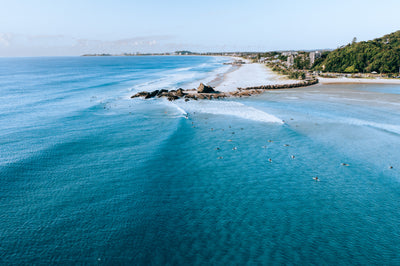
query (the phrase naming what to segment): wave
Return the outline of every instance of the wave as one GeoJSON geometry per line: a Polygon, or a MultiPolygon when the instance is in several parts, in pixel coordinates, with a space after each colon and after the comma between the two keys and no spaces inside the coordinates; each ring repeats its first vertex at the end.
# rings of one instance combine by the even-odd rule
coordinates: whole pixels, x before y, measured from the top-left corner
{"type": "Polygon", "coordinates": [[[165,101],[166,104],[169,104],[184,112],[184,114],[189,113],[204,113],[218,115],[222,115],[233,116],[241,118],[260,122],[273,123],[283,124],[283,121],[277,117],[252,107],[247,106],[241,103],[230,101],[194,101],[184,102],[183,100],[179,100],[172,103],[165,101]]]}
{"type": "Polygon", "coordinates": [[[177,89],[181,87],[187,89],[195,88],[201,83],[208,83],[214,80],[218,77],[230,70],[231,66],[222,65],[222,62],[226,61],[226,59],[219,59],[212,62],[203,63],[195,66],[179,68],[161,73],[160,72],[161,76],[157,78],[143,82],[134,86],[129,92],[146,91],[150,91],[158,89],[177,89]]]}
{"type": "Polygon", "coordinates": [[[391,124],[380,123],[369,121],[357,119],[347,119],[346,122],[353,125],[362,126],[366,126],[371,127],[376,129],[381,130],[400,135],[400,126],[391,124]]]}

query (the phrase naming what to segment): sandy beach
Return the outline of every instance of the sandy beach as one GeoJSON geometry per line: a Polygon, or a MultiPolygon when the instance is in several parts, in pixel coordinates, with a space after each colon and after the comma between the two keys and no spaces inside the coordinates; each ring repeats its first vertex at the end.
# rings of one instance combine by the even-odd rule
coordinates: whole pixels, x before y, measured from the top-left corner
{"type": "Polygon", "coordinates": [[[389,79],[377,78],[373,79],[363,78],[324,78],[318,77],[320,83],[323,84],[400,84],[400,79],[389,79]]]}
{"type": "Polygon", "coordinates": [[[239,88],[253,87],[258,86],[266,85],[287,84],[296,83],[300,81],[294,80],[290,80],[274,73],[274,72],[262,64],[256,63],[246,63],[241,66],[236,70],[228,73],[224,75],[222,82],[218,84],[215,88],[217,91],[226,92],[230,92],[235,91],[239,88]]]}

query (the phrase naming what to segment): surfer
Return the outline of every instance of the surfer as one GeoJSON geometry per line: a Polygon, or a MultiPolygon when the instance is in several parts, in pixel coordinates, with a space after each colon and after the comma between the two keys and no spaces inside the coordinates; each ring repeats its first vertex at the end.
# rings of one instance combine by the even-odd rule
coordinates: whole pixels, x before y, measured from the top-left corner
{"type": "Polygon", "coordinates": [[[319,179],[317,176],[315,177],[312,178],[316,181],[319,181],[319,179]]]}

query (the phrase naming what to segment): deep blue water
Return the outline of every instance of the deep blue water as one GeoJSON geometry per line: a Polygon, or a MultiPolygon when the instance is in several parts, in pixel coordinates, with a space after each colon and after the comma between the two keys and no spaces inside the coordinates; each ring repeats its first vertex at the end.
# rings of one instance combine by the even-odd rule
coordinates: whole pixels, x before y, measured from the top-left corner
{"type": "Polygon", "coordinates": [[[143,265],[298,264],[328,265],[369,264],[400,265],[400,210],[400,85],[319,85],[307,88],[269,92],[249,98],[204,102],[169,102],[161,100],[128,99],[139,89],[191,87],[220,73],[226,58],[200,57],[73,57],[69,58],[0,58],[0,264],[132,264],[143,265]],[[284,121],[284,124],[268,122],[268,113],[284,121]],[[321,182],[312,180],[317,175],[321,182]]]}

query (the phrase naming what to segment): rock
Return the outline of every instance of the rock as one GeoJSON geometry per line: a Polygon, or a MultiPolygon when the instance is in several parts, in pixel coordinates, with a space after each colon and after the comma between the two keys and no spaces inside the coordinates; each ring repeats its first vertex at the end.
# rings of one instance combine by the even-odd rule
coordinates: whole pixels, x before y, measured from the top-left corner
{"type": "Polygon", "coordinates": [[[190,94],[187,94],[183,97],[187,99],[192,99],[197,100],[197,98],[195,94],[194,94],[188,93],[190,94]]]}
{"type": "Polygon", "coordinates": [[[173,101],[179,99],[179,97],[178,96],[174,96],[172,95],[168,97],[169,102],[170,101],[173,101]]]}
{"type": "Polygon", "coordinates": [[[168,93],[168,90],[164,89],[163,89],[159,90],[159,91],[158,95],[164,93],[168,93]]]}
{"type": "Polygon", "coordinates": [[[160,93],[156,96],[159,98],[163,97],[167,97],[171,94],[168,92],[164,92],[160,93]]]}
{"type": "Polygon", "coordinates": [[[184,89],[180,88],[176,91],[176,95],[180,97],[183,97],[184,95],[183,90],[184,89]]]}
{"type": "Polygon", "coordinates": [[[151,98],[156,96],[159,92],[159,90],[154,90],[156,91],[151,92],[149,96],[151,97],[151,98]]]}
{"type": "Polygon", "coordinates": [[[214,96],[214,99],[218,99],[227,97],[228,96],[224,93],[222,94],[218,94],[214,96]]]}
{"type": "Polygon", "coordinates": [[[155,90],[155,91],[149,93],[148,91],[147,93],[143,95],[145,98],[146,99],[152,98],[156,96],[157,94],[158,96],[159,90],[155,90]]]}
{"type": "Polygon", "coordinates": [[[139,92],[132,96],[130,97],[133,98],[141,97],[145,97],[150,94],[149,93],[149,92],[142,91],[144,92],[139,92]]]}
{"type": "Polygon", "coordinates": [[[210,86],[205,85],[202,83],[200,83],[200,85],[197,90],[198,93],[215,93],[216,91],[210,86]]]}

